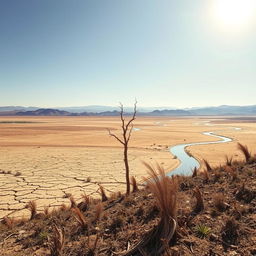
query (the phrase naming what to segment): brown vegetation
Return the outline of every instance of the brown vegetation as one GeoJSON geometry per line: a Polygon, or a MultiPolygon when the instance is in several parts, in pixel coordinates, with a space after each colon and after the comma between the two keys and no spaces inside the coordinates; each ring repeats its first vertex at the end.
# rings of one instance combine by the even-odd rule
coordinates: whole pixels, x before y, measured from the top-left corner
{"type": "Polygon", "coordinates": [[[199,174],[193,177],[176,177],[170,178],[165,176],[164,170],[161,166],[153,167],[147,164],[151,177],[146,181],[148,186],[127,196],[120,195],[102,202],[95,199],[91,201],[87,195],[75,207],[58,208],[53,211],[46,207],[44,213],[45,217],[41,219],[34,217],[38,214],[36,204],[32,202],[28,204],[32,217],[27,221],[17,219],[5,218],[0,225],[0,255],[10,256],[41,255],[85,256],[96,255],[100,256],[121,255],[141,256],[145,255],[166,256],[170,255],[187,256],[196,255],[200,256],[211,255],[255,255],[256,251],[255,242],[255,235],[256,220],[255,216],[256,198],[256,161],[250,159],[249,163],[233,161],[230,167],[238,175],[234,183],[226,165],[214,168],[208,175],[207,183],[199,174]],[[192,198],[196,196],[196,205],[192,198]],[[85,203],[87,207],[83,207],[81,203],[85,203]],[[216,180],[216,171],[219,175],[216,180]]]}

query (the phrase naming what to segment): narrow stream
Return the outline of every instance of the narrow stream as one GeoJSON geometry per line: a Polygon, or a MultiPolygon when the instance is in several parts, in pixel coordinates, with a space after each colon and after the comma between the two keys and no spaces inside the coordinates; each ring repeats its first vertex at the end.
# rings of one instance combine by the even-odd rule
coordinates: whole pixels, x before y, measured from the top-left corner
{"type": "Polygon", "coordinates": [[[193,170],[195,167],[198,168],[200,167],[200,163],[193,157],[187,154],[185,150],[188,146],[200,145],[215,144],[231,142],[232,140],[233,139],[227,137],[218,135],[213,132],[204,132],[202,134],[214,137],[221,139],[217,141],[204,142],[200,142],[185,144],[181,144],[174,146],[170,148],[170,152],[180,160],[180,165],[175,169],[167,173],[168,176],[180,174],[178,175],[188,175],[186,176],[192,175],[193,170]]]}

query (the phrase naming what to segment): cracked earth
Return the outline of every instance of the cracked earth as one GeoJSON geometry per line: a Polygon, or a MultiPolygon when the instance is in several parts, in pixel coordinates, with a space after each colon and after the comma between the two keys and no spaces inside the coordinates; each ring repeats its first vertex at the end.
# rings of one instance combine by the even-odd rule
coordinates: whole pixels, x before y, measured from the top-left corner
{"type": "MultiPolygon", "coordinates": [[[[73,195],[77,201],[81,198],[81,194],[93,195],[95,197],[99,196],[98,191],[98,184],[102,184],[108,193],[114,192],[119,190],[124,191],[125,187],[124,178],[124,174],[121,149],[115,148],[78,148],[70,150],[70,148],[43,148],[39,147],[19,148],[0,148],[1,159],[0,166],[0,218],[7,216],[27,216],[29,213],[25,206],[31,200],[37,201],[38,211],[43,210],[45,206],[56,207],[64,203],[69,203],[68,195],[73,195]]],[[[144,150],[132,149],[130,155],[131,175],[135,176],[139,179],[147,174],[140,160],[147,160],[144,155],[150,156],[144,150]]],[[[164,152],[152,152],[152,157],[162,158],[164,152]]]]}

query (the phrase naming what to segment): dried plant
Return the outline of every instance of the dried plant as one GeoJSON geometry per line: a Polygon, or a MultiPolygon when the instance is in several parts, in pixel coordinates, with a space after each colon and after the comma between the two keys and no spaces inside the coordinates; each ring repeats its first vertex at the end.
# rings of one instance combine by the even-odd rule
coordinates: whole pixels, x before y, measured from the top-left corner
{"type": "Polygon", "coordinates": [[[213,198],[213,202],[214,206],[218,209],[216,210],[223,211],[226,209],[227,205],[225,202],[225,199],[223,194],[222,193],[218,193],[214,195],[213,198]]]}
{"type": "Polygon", "coordinates": [[[227,244],[236,244],[239,236],[239,226],[235,219],[231,217],[232,218],[227,218],[226,222],[222,229],[222,238],[224,243],[227,244]]]}
{"type": "Polygon", "coordinates": [[[88,226],[84,215],[83,214],[80,210],[79,208],[73,208],[72,211],[74,212],[75,216],[76,219],[80,226],[82,230],[86,230],[88,226]]]}
{"type": "Polygon", "coordinates": [[[244,155],[246,162],[250,162],[249,161],[251,157],[251,153],[249,151],[247,146],[242,144],[238,142],[237,145],[239,151],[242,152],[243,156],[244,155]]]}
{"type": "Polygon", "coordinates": [[[192,175],[193,178],[197,176],[198,171],[197,167],[194,167],[192,175]]]}
{"type": "Polygon", "coordinates": [[[204,169],[202,172],[204,179],[205,182],[208,182],[209,180],[209,173],[207,169],[204,169]]]}
{"type": "Polygon", "coordinates": [[[47,207],[44,207],[44,212],[45,216],[49,216],[50,214],[49,210],[49,206],[45,206],[47,207]]]}
{"type": "Polygon", "coordinates": [[[9,229],[12,229],[16,223],[16,221],[14,217],[4,217],[2,223],[6,225],[9,229]]]}
{"type": "Polygon", "coordinates": [[[232,178],[232,181],[237,180],[238,177],[237,172],[232,166],[227,166],[226,165],[225,170],[232,178]]]}
{"type": "Polygon", "coordinates": [[[156,168],[155,168],[148,164],[144,163],[148,170],[150,178],[146,180],[148,186],[150,190],[154,196],[156,200],[156,204],[160,211],[160,220],[157,226],[156,226],[137,244],[129,250],[122,255],[132,255],[141,254],[141,250],[146,255],[150,256],[157,255],[161,255],[165,250],[165,242],[169,243],[173,239],[176,229],[177,224],[176,220],[177,210],[177,193],[178,189],[177,178],[171,178],[165,175],[165,171],[162,166],[158,164],[156,168]]]}
{"type": "MultiPolygon", "coordinates": [[[[66,211],[70,208],[65,204],[63,203],[59,208],[59,211],[66,211]]],[[[70,204],[72,205],[72,203],[70,204]]],[[[73,206],[71,206],[71,207],[72,207],[73,206]]]]}
{"type": "Polygon", "coordinates": [[[52,237],[48,237],[50,250],[51,252],[51,256],[61,256],[64,246],[65,240],[65,236],[64,231],[60,228],[58,228],[55,224],[53,227],[53,233],[52,237]]]}
{"type": "Polygon", "coordinates": [[[87,245],[89,249],[88,255],[95,256],[93,255],[97,255],[97,245],[99,240],[99,236],[97,231],[96,235],[92,235],[88,236],[87,243],[87,245]]]}
{"type": "Polygon", "coordinates": [[[95,206],[95,210],[94,221],[95,222],[99,221],[103,212],[103,206],[102,202],[100,202],[95,206]]]}
{"type": "Polygon", "coordinates": [[[71,208],[77,208],[77,204],[73,196],[71,195],[69,198],[71,204],[71,208]]]}
{"type": "Polygon", "coordinates": [[[31,212],[31,216],[30,217],[31,220],[34,219],[37,213],[37,205],[35,201],[29,201],[25,207],[31,212]]]}
{"type": "Polygon", "coordinates": [[[228,157],[227,155],[225,156],[226,162],[227,167],[228,166],[232,166],[233,158],[233,156],[228,157]]]}
{"type": "Polygon", "coordinates": [[[132,192],[137,192],[139,190],[138,187],[137,182],[134,176],[132,176],[131,179],[132,188],[132,192]]]}
{"type": "Polygon", "coordinates": [[[208,172],[212,171],[212,168],[209,163],[206,159],[203,159],[203,162],[206,167],[206,168],[208,172]]]}
{"type": "Polygon", "coordinates": [[[197,187],[193,190],[193,194],[196,198],[196,204],[194,208],[195,213],[196,212],[199,212],[203,210],[204,208],[204,204],[202,194],[199,188],[197,187]]]}
{"type": "Polygon", "coordinates": [[[85,212],[87,209],[88,211],[89,205],[91,200],[89,196],[88,197],[85,193],[81,195],[83,200],[81,200],[83,201],[79,203],[77,207],[82,211],[85,212]]]}
{"type": "Polygon", "coordinates": [[[102,199],[102,202],[104,202],[108,200],[108,198],[105,192],[105,190],[102,185],[99,185],[100,194],[102,199]]]}

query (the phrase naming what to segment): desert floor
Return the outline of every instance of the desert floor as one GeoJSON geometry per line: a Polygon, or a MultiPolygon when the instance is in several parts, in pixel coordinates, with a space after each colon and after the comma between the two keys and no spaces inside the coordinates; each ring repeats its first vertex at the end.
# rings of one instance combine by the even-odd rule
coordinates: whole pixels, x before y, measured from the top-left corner
{"type": "MultiPolygon", "coordinates": [[[[108,193],[125,190],[125,178],[123,162],[123,156],[121,144],[108,134],[107,128],[120,137],[120,121],[118,117],[0,117],[0,218],[6,215],[15,216],[28,215],[28,210],[24,207],[29,200],[36,200],[39,210],[43,210],[44,206],[56,207],[69,202],[68,196],[72,194],[77,199],[81,198],[82,193],[98,196],[98,184],[102,184],[108,193]]],[[[172,156],[169,151],[170,147],[178,144],[205,141],[214,141],[219,139],[200,134],[208,130],[232,138],[232,142],[221,144],[190,146],[187,150],[199,159],[206,158],[213,166],[225,161],[225,155],[234,155],[235,159],[242,158],[235,145],[238,141],[247,145],[254,153],[256,149],[256,121],[252,119],[242,120],[234,118],[217,117],[205,117],[201,118],[195,117],[184,118],[166,117],[138,117],[134,123],[134,129],[130,143],[129,155],[131,175],[140,180],[147,175],[146,169],[141,161],[152,163],[158,162],[168,170],[172,170],[179,165],[179,161],[172,156]]]]}

